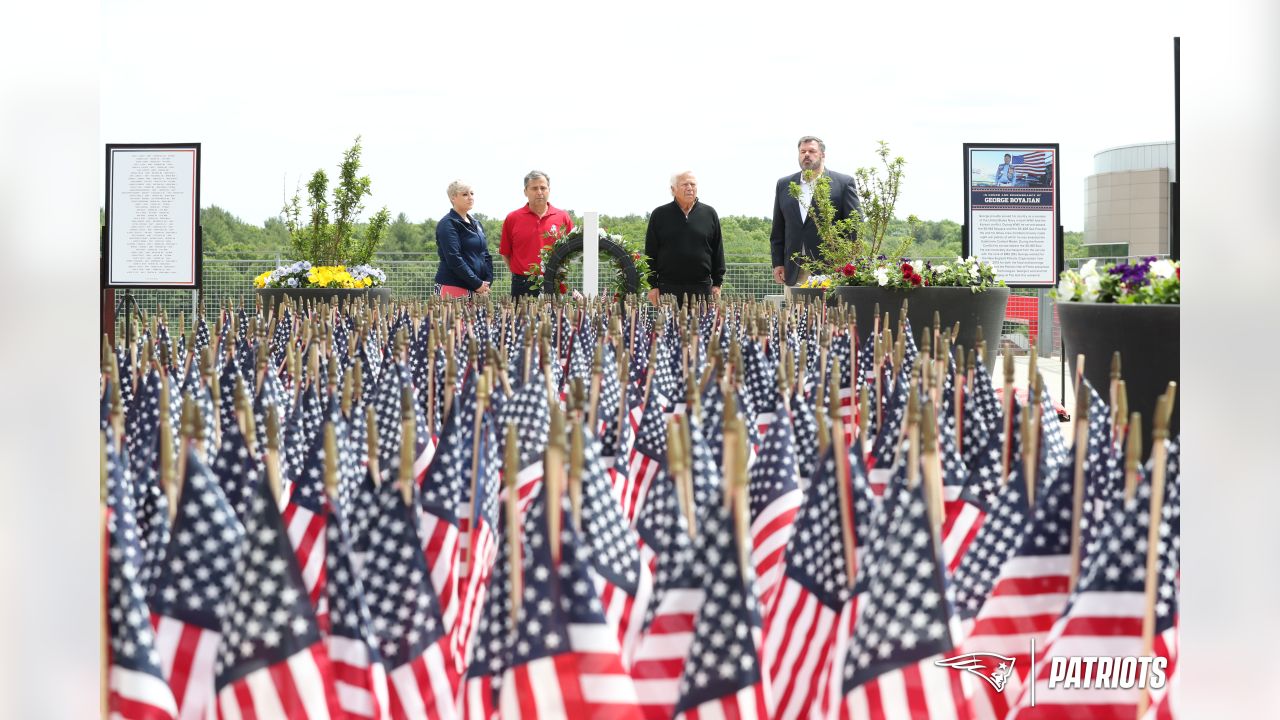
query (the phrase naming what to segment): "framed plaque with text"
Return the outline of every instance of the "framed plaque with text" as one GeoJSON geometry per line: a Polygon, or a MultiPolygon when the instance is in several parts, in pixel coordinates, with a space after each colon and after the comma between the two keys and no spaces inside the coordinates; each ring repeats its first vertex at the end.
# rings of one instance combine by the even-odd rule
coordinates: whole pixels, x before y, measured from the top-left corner
{"type": "Polygon", "coordinates": [[[1063,247],[1059,194],[1060,178],[1059,147],[1056,143],[1023,144],[964,143],[965,217],[962,254],[975,257],[994,266],[996,277],[1011,287],[1054,287],[1062,269],[1063,247]]]}
{"type": "Polygon", "coordinates": [[[202,247],[199,219],[200,197],[200,143],[176,143],[172,144],[106,144],[106,186],[102,284],[104,288],[146,288],[199,289],[201,285],[202,247]]]}

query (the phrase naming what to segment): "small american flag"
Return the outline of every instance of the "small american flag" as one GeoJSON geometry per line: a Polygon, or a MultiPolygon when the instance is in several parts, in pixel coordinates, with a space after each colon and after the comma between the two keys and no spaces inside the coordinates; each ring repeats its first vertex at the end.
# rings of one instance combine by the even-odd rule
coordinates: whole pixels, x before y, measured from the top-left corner
{"type": "Polygon", "coordinates": [[[161,657],[157,651],[155,634],[149,619],[145,586],[139,577],[143,558],[140,534],[127,503],[122,500],[129,490],[125,487],[124,467],[114,449],[114,441],[107,437],[106,471],[109,477],[106,537],[107,584],[105,597],[110,647],[108,678],[109,688],[109,710],[111,716],[131,720],[168,720],[177,716],[177,703],[160,667],[161,657]]]}
{"type": "Polygon", "coordinates": [[[167,554],[173,561],[162,564],[155,590],[149,599],[161,667],[178,703],[180,718],[201,718],[214,706],[214,669],[223,623],[219,613],[223,603],[234,590],[234,572],[241,553],[244,530],[213,475],[193,451],[188,450],[185,475],[167,554]]]}
{"type": "Polygon", "coordinates": [[[756,578],[756,590],[763,607],[768,608],[782,583],[783,557],[793,530],[793,523],[803,500],[803,494],[799,488],[793,434],[790,421],[783,406],[777,405],[776,419],[768,426],[756,461],[749,469],[749,494],[751,517],[751,560],[756,578]]]}
{"type": "Polygon", "coordinates": [[[389,707],[393,717],[455,717],[460,674],[455,664],[424,554],[418,528],[419,516],[413,501],[406,502],[398,481],[386,481],[378,490],[378,515],[370,530],[370,558],[364,568],[363,577],[374,633],[378,639],[380,653],[388,669],[389,707]]]}
{"type": "Polygon", "coordinates": [[[606,622],[599,597],[595,593],[588,548],[573,525],[567,498],[554,499],[539,491],[527,511],[523,571],[525,585],[516,622],[511,664],[505,671],[499,695],[499,713],[504,720],[547,718],[640,718],[635,689],[622,664],[616,632],[606,622]],[[560,502],[564,520],[561,530],[561,562],[554,562],[548,528],[548,503],[560,502]]]}
{"type": "Polygon", "coordinates": [[[705,587],[705,597],[697,614],[692,637],[679,685],[680,695],[675,707],[675,719],[708,717],[767,718],[770,699],[767,679],[763,674],[760,653],[762,625],[759,603],[752,588],[751,570],[741,564],[732,515],[723,503],[712,503],[704,515],[705,521],[699,531],[699,548],[692,561],[692,570],[705,587]]]}
{"type": "Polygon", "coordinates": [[[243,519],[245,534],[221,616],[225,632],[218,650],[216,670],[217,706],[220,717],[233,718],[257,717],[328,718],[341,712],[334,687],[331,664],[275,498],[267,482],[252,482],[243,519]]]}
{"type": "Polygon", "coordinates": [[[884,496],[878,532],[873,538],[866,572],[866,593],[843,666],[844,701],[840,711],[841,718],[967,718],[960,675],[932,663],[954,648],[954,629],[945,590],[946,572],[929,524],[922,482],[912,489],[906,485],[907,461],[899,463],[884,496]]]}

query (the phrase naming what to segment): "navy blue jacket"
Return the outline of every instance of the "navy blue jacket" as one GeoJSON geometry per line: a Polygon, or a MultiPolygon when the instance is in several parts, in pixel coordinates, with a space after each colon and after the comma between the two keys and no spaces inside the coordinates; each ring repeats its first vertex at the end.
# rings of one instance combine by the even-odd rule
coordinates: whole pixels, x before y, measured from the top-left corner
{"type": "Polygon", "coordinates": [[[478,219],[473,216],[470,223],[466,223],[456,211],[451,209],[447,215],[439,221],[436,227],[436,241],[440,262],[435,278],[436,283],[466,288],[472,291],[478,290],[483,282],[493,282],[493,267],[484,232],[478,219]]]}

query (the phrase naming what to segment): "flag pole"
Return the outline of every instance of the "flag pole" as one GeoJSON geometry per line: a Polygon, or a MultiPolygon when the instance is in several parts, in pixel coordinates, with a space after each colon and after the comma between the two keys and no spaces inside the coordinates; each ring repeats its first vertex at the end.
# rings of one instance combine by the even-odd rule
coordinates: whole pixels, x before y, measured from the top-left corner
{"type": "Polygon", "coordinates": [[[839,360],[832,358],[832,384],[833,391],[829,400],[829,415],[832,422],[830,432],[833,456],[835,461],[841,528],[842,547],[848,585],[851,589],[856,581],[857,572],[856,553],[856,539],[853,532],[852,501],[850,489],[851,475],[849,464],[848,449],[845,445],[842,421],[840,417],[840,404],[838,386],[840,373],[839,360]]]}
{"type": "MultiPolygon", "coordinates": [[[[1081,557],[1083,503],[1085,488],[1085,463],[1087,458],[1090,416],[1090,401],[1083,391],[1083,384],[1079,381],[1083,376],[1082,371],[1077,377],[1075,392],[1076,401],[1073,434],[1074,469],[1073,474],[1073,503],[1071,533],[1071,547],[1069,571],[1069,591],[1073,591],[1078,583],[1081,557]]],[[[1084,354],[1077,356],[1077,368],[1083,368],[1084,354]]]]}
{"type": "MultiPolygon", "coordinates": [[[[1159,579],[1158,567],[1160,554],[1159,543],[1165,491],[1168,455],[1165,443],[1168,436],[1168,406],[1171,401],[1171,394],[1165,394],[1158,399],[1154,416],[1152,434],[1153,446],[1151,460],[1152,467],[1150,507],[1148,517],[1148,527],[1144,611],[1142,627],[1142,656],[1147,657],[1153,655],[1155,627],[1155,605],[1159,579]]],[[[1136,718],[1141,720],[1149,707],[1150,697],[1148,690],[1142,690],[1139,696],[1136,718]]]]}

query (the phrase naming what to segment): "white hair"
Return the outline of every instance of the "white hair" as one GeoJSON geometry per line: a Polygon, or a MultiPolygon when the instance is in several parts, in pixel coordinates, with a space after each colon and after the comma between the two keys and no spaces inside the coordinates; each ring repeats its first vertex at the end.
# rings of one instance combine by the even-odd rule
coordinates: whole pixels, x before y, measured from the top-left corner
{"type": "Polygon", "coordinates": [[[462,180],[454,180],[448,185],[447,192],[449,198],[452,199],[464,191],[471,190],[473,189],[470,184],[462,180]]]}
{"type": "Polygon", "coordinates": [[[672,175],[670,179],[670,187],[673,188],[677,187],[678,181],[681,177],[688,176],[696,177],[695,173],[691,170],[684,170],[672,175]]]}

